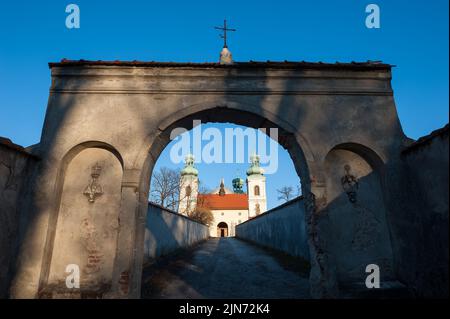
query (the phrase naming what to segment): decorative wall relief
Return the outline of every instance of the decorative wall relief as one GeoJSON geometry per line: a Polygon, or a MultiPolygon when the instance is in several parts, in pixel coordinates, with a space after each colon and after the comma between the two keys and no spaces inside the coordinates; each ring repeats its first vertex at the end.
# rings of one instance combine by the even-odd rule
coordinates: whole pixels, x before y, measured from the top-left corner
{"type": "Polygon", "coordinates": [[[345,174],[341,179],[341,184],[348,197],[349,201],[352,203],[356,203],[357,201],[357,191],[359,187],[358,181],[356,177],[350,173],[351,167],[347,164],[344,166],[345,174]]]}
{"type": "Polygon", "coordinates": [[[103,190],[101,185],[98,183],[98,179],[100,175],[102,168],[97,162],[93,167],[92,165],[91,174],[91,180],[89,184],[85,189],[83,193],[83,194],[87,196],[90,203],[94,203],[96,198],[97,197],[103,194],[103,190]]]}

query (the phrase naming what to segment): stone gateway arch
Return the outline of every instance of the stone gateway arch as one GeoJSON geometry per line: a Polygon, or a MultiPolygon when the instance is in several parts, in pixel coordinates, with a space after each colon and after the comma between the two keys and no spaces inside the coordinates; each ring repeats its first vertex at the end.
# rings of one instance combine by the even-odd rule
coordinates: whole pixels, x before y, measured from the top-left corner
{"type": "Polygon", "coordinates": [[[156,159],[170,140],[170,132],[177,127],[192,128],[192,120],[197,119],[207,122],[228,122],[258,128],[278,127],[280,144],[288,150],[302,183],[311,263],[310,286],[313,297],[338,297],[340,284],[354,281],[367,265],[374,263],[381,267],[383,280],[397,280],[402,277],[403,254],[401,248],[399,219],[404,215],[404,194],[402,150],[413,142],[404,136],[397,114],[391,84],[391,65],[375,62],[357,63],[249,62],[226,65],[215,63],[186,63],[79,61],[62,60],[58,63],[50,63],[52,80],[46,115],[40,143],[32,151],[41,158],[31,176],[21,203],[20,246],[10,290],[12,298],[36,298],[70,296],[65,284],[67,264],[80,264],[82,292],[86,296],[106,298],[139,298],[140,294],[143,253],[144,229],[148,203],[149,181],[156,159]]]}

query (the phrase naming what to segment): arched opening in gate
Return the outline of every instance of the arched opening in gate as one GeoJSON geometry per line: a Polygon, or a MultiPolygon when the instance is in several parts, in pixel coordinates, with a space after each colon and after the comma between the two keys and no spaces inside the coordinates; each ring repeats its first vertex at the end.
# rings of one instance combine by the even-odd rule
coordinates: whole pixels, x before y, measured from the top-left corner
{"type": "MultiPolygon", "coordinates": [[[[197,236],[193,234],[188,235],[186,231],[192,231],[196,228],[185,218],[174,217],[174,213],[164,221],[160,217],[165,214],[161,207],[194,220],[190,210],[196,207],[212,207],[213,219],[207,227],[207,237],[235,237],[239,225],[250,224],[255,219],[263,219],[265,214],[283,214],[278,211],[271,212],[273,208],[292,200],[294,208],[302,210],[295,222],[285,221],[287,227],[277,230],[259,232],[264,236],[258,239],[266,243],[283,241],[282,236],[292,236],[293,241],[301,242],[303,258],[309,255],[303,200],[294,201],[301,193],[301,187],[304,191],[306,186],[300,183],[300,175],[305,176],[301,181],[309,179],[307,164],[294,132],[290,133],[279,124],[275,123],[260,115],[239,109],[221,108],[216,107],[195,113],[184,118],[179,119],[162,131],[153,143],[145,162],[148,180],[145,186],[149,193],[149,199],[158,205],[151,204],[147,214],[147,222],[144,237],[144,262],[160,254],[164,250],[161,244],[171,242],[175,246],[180,246],[197,236]],[[284,173],[284,178],[280,178],[275,186],[251,180],[252,174],[259,175],[257,166],[253,162],[259,161],[259,156],[262,150],[246,150],[239,174],[234,167],[227,172],[227,167],[234,163],[214,163],[206,164],[214,168],[205,171],[203,163],[204,158],[192,157],[185,152],[175,166],[176,174],[167,170],[170,160],[170,147],[174,148],[173,133],[182,128],[192,135],[197,127],[194,121],[200,122],[205,127],[203,133],[212,128],[225,129],[265,129],[265,139],[275,139],[276,147],[281,149],[281,159],[277,164],[284,173]],[[171,177],[180,178],[179,190],[175,197],[164,194],[160,189],[156,191],[159,202],[153,196],[156,189],[168,181],[171,177]],[[160,235],[162,230],[167,233],[168,238],[159,242],[152,226],[152,220],[160,235]],[[266,197],[269,191],[270,205],[257,199],[266,197]],[[276,191],[284,187],[289,189],[282,195],[276,191]],[[236,206],[243,202],[244,197],[246,207],[236,206]],[[232,206],[224,206],[228,198],[232,206]],[[211,178],[205,178],[205,173],[215,176],[211,178]],[[252,160],[253,151],[259,154],[252,160]],[[198,202],[193,201],[194,196],[198,198],[198,202]],[[173,226],[177,228],[176,232],[172,232],[173,226]],[[176,202],[177,196],[181,200],[176,202]],[[181,234],[177,231],[185,231],[181,234]],[[275,130],[276,134],[271,135],[275,130]]],[[[276,175],[276,171],[264,176],[269,184],[275,181],[272,175],[276,175]]],[[[308,290],[309,286],[304,284],[308,276],[306,271],[303,277],[303,290],[308,290]]],[[[215,133],[209,132],[210,139],[204,143],[206,149],[215,133]]],[[[143,297],[152,298],[145,291],[143,286],[143,297]]],[[[189,153],[195,153],[195,147],[190,146],[189,153]]],[[[192,283],[190,288],[204,289],[192,283]]],[[[145,277],[142,285],[150,285],[145,277]]],[[[218,244],[217,252],[222,248],[224,244],[218,244]]],[[[146,268],[144,275],[149,272],[146,268]]],[[[224,160],[226,155],[222,154],[224,160]]]]}

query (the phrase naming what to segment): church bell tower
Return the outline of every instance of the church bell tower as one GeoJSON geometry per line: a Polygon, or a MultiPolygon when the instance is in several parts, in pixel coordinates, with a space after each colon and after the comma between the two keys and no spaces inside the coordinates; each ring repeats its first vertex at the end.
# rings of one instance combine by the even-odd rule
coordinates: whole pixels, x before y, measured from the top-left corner
{"type": "Polygon", "coordinates": [[[199,183],[198,180],[198,170],[194,166],[194,157],[192,154],[188,154],[185,159],[185,167],[181,170],[180,183],[179,200],[178,213],[182,214],[187,216],[196,209],[197,200],[199,183]]]}
{"type": "Polygon", "coordinates": [[[264,171],[260,166],[260,157],[254,153],[250,158],[251,162],[251,166],[247,171],[247,187],[249,206],[249,217],[251,218],[263,213],[267,210],[266,187],[266,177],[263,175],[264,171]]]}

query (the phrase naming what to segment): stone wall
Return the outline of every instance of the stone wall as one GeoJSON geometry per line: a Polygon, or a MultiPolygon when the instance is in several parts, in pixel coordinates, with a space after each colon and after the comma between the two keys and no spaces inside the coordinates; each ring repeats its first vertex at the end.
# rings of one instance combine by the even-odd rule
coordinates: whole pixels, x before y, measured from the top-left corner
{"type": "MultiPolygon", "coordinates": [[[[17,298],[35,298],[55,264],[60,263],[51,257],[59,231],[64,231],[65,218],[73,218],[64,212],[76,211],[82,212],[88,203],[83,191],[89,182],[89,176],[82,174],[83,188],[76,190],[67,189],[64,181],[75,177],[71,167],[72,160],[82,164],[84,174],[95,162],[90,162],[83,150],[93,148],[108,150],[121,163],[122,175],[115,177],[113,186],[120,184],[120,205],[118,231],[114,258],[108,251],[107,262],[114,260],[113,273],[107,282],[111,284],[111,298],[138,298],[140,292],[149,180],[157,158],[168,144],[174,128],[192,129],[195,120],[206,122],[229,122],[240,125],[265,128],[278,128],[279,143],[288,150],[300,179],[304,182],[302,191],[307,199],[308,232],[314,240],[310,240],[312,297],[336,297],[335,285],[336,279],[332,269],[335,264],[328,255],[333,227],[330,200],[327,196],[329,178],[343,177],[345,167],[337,167],[341,175],[329,174],[324,163],[331,150],[340,159],[351,159],[350,176],[360,172],[360,158],[340,150],[350,151],[367,161],[365,149],[372,150],[389,169],[387,175],[402,170],[403,165],[397,165],[401,150],[408,145],[398,118],[391,86],[391,66],[379,63],[242,63],[231,65],[207,64],[65,61],[51,64],[52,84],[39,150],[42,159],[29,188],[32,195],[23,199],[28,205],[21,212],[28,213],[24,229],[11,296],[17,298]],[[78,196],[69,211],[60,204],[70,202],[70,196],[78,196]],[[359,153],[355,145],[364,146],[359,153]]],[[[387,212],[391,215],[401,216],[394,203],[398,202],[390,194],[404,194],[404,188],[396,185],[397,178],[389,176],[387,187],[383,187],[387,212]]],[[[109,206],[100,204],[107,196],[105,192],[96,202],[90,204],[98,215],[105,214],[109,206]]],[[[333,208],[343,207],[346,197],[336,194],[333,208]]],[[[86,236],[91,228],[89,223],[86,233],[77,228],[76,236],[86,236]]],[[[367,190],[374,182],[370,177],[361,189],[367,190]]],[[[101,224],[96,229],[113,229],[116,225],[101,224]]],[[[365,200],[370,197],[358,191],[358,198],[365,200]]],[[[115,197],[116,191],[109,194],[115,197]]]]}
{"type": "Polygon", "coordinates": [[[188,247],[208,238],[209,236],[209,231],[208,227],[189,218],[183,215],[179,214],[153,203],[149,203],[145,233],[144,252],[144,261],[164,255],[174,251],[180,248],[188,247]]]}
{"type": "Polygon", "coordinates": [[[307,242],[307,235],[305,221],[305,212],[303,198],[301,196],[284,204],[270,210],[265,213],[236,226],[236,237],[251,241],[264,246],[280,250],[294,256],[299,256],[309,261],[309,250],[307,242]]]}
{"type": "Polygon", "coordinates": [[[404,219],[396,225],[397,237],[401,238],[400,246],[401,250],[397,256],[399,267],[398,271],[400,278],[412,288],[418,297],[448,297],[449,277],[448,269],[449,259],[449,210],[449,138],[448,125],[443,128],[435,131],[429,135],[421,138],[403,151],[402,155],[405,165],[405,177],[404,181],[408,195],[406,201],[404,219]]]}
{"type": "Polygon", "coordinates": [[[37,159],[36,157],[28,153],[24,148],[13,143],[8,139],[0,137],[0,298],[6,297],[8,293],[8,288],[11,278],[12,266],[17,247],[19,216],[19,208],[20,200],[23,196],[25,191],[24,186],[26,180],[37,159]]]}

